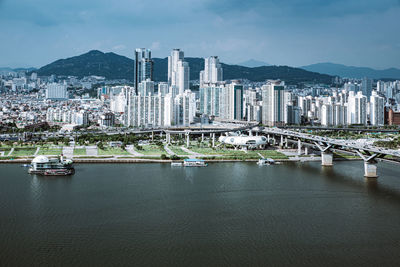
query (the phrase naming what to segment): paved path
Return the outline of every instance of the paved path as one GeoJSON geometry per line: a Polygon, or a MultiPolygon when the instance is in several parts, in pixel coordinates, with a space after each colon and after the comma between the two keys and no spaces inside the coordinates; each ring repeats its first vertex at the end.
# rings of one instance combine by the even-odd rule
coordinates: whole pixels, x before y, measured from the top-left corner
{"type": "Polygon", "coordinates": [[[11,156],[12,152],[13,154],[14,148],[11,148],[10,153],[9,151],[8,156],[11,156]]]}
{"type": "Polygon", "coordinates": [[[87,156],[96,156],[98,155],[98,151],[97,146],[86,146],[86,152],[87,156]]]}
{"type": "Polygon", "coordinates": [[[4,153],[6,152],[2,151],[0,152],[0,156],[4,156],[4,153]]]}
{"type": "Polygon", "coordinates": [[[40,149],[40,147],[37,147],[36,152],[35,150],[34,156],[38,156],[37,155],[40,149]]]}
{"type": "Polygon", "coordinates": [[[72,158],[73,156],[74,147],[70,146],[64,146],[62,152],[63,155],[67,158],[72,158]]]}
{"type": "Polygon", "coordinates": [[[193,156],[196,157],[204,157],[205,155],[198,153],[192,151],[183,146],[180,147],[180,148],[187,153],[188,153],[193,156]]]}
{"type": "Polygon", "coordinates": [[[165,145],[164,148],[166,152],[170,155],[176,155],[169,147],[168,149],[168,145],[165,145]]]}
{"type": "Polygon", "coordinates": [[[144,156],[144,155],[140,153],[135,150],[134,151],[134,147],[133,145],[129,145],[126,147],[126,151],[131,154],[135,156],[144,156]]]}

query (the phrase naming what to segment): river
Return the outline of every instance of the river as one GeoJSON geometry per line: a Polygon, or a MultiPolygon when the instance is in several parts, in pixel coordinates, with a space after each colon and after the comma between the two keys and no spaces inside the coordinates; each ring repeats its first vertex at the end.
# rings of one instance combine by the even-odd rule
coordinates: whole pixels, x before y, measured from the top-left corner
{"type": "Polygon", "coordinates": [[[41,177],[27,174],[27,170],[16,164],[0,164],[0,266],[210,266],[398,266],[400,262],[400,170],[398,165],[378,163],[378,181],[364,180],[362,162],[338,162],[331,168],[322,168],[318,162],[286,164],[260,167],[253,163],[215,163],[203,168],[186,168],[172,167],[166,164],[76,164],[76,174],[70,177],[41,177]]]}

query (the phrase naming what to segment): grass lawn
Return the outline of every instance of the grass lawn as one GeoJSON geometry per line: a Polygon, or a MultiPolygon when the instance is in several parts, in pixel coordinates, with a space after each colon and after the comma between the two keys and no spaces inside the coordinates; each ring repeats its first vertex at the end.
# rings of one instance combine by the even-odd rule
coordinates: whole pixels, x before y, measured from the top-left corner
{"type": "Polygon", "coordinates": [[[104,149],[98,149],[98,155],[130,155],[130,153],[125,150],[118,148],[107,147],[103,150],[104,149]]]}
{"type": "Polygon", "coordinates": [[[178,146],[169,146],[167,147],[175,153],[175,154],[180,155],[189,155],[191,154],[183,150],[178,146]]]}
{"type": "Polygon", "coordinates": [[[74,148],[73,154],[76,155],[86,155],[86,148],[74,148]]]}
{"type": "Polygon", "coordinates": [[[60,155],[62,152],[62,148],[54,147],[41,147],[38,153],[38,155],[60,155]]]}
{"type": "Polygon", "coordinates": [[[134,149],[139,153],[140,153],[144,155],[156,155],[167,154],[165,150],[164,149],[159,147],[155,145],[143,145],[141,150],[138,150],[134,149]]]}
{"type": "Polygon", "coordinates": [[[18,148],[14,148],[14,150],[11,155],[14,156],[32,156],[36,151],[36,147],[16,147],[18,148]]]}
{"type": "Polygon", "coordinates": [[[4,156],[7,156],[11,149],[10,147],[0,147],[0,152],[4,152],[4,156]]]}

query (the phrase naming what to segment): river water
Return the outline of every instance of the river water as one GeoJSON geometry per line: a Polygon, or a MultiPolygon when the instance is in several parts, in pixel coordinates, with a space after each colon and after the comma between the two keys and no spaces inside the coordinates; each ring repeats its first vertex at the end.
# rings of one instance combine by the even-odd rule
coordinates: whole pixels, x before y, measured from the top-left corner
{"type": "Polygon", "coordinates": [[[40,177],[27,174],[27,170],[16,164],[0,164],[0,266],[227,266],[400,266],[400,170],[398,166],[387,163],[378,163],[379,178],[376,182],[363,179],[363,162],[335,162],[334,168],[324,168],[317,162],[258,167],[255,163],[214,163],[205,168],[186,168],[172,167],[166,164],[76,164],[76,174],[70,177],[40,177]]]}

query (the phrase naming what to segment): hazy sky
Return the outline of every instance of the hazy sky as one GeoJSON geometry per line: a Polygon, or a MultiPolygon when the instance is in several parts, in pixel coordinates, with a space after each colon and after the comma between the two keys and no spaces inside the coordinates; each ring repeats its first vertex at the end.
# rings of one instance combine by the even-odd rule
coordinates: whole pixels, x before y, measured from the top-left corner
{"type": "Polygon", "coordinates": [[[321,62],[331,62],[357,66],[365,66],[377,68],[400,67],[400,0],[147,0],[143,1],[129,0],[0,0],[0,67],[39,67],[60,58],[64,58],[81,54],[93,49],[98,49],[105,52],[111,51],[131,58],[135,47],[145,47],[153,49],[153,57],[166,57],[172,48],[182,48],[188,57],[203,57],[217,54],[225,63],[238,63],[252,58],[278,65],[300,66],[321,62]]]}

